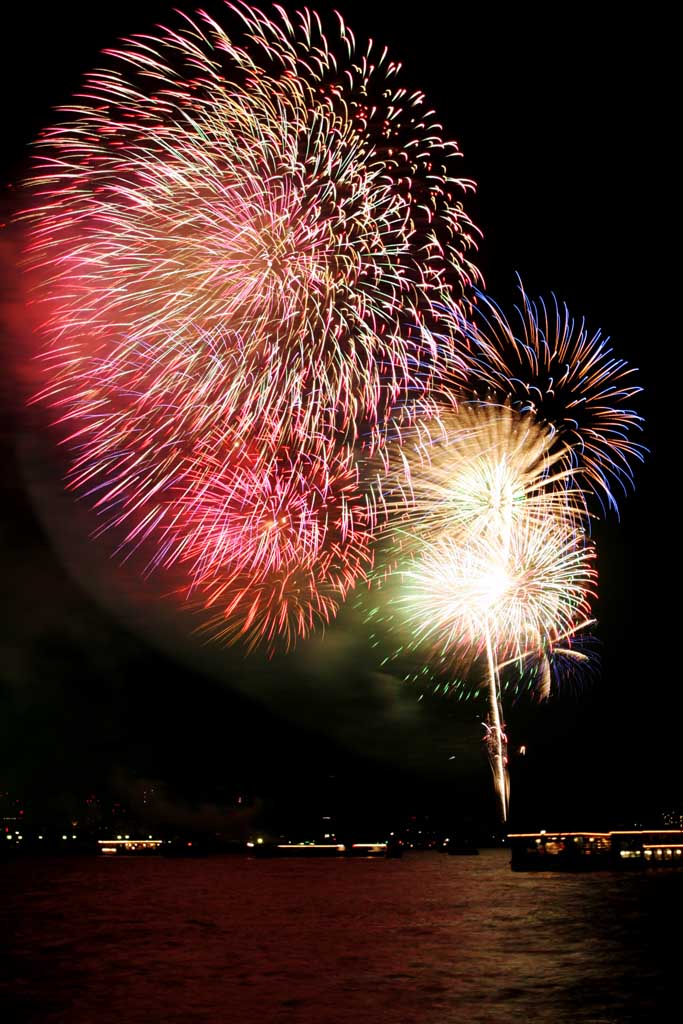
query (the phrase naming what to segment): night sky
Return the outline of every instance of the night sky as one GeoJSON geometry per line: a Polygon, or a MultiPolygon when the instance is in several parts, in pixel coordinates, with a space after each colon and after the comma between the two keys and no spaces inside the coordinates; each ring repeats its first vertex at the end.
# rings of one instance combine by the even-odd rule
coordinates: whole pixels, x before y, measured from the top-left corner
{"type": "MultiPolygon", "coordinates": [[[[427,0],[408,21],[392,3],[338,3],[356,35],[384,42],[405,67],[408,82],[424,90],[463,152],[461,174],[478,182],[478,195],[467,208],[483,232],[477,261],[491,295],[507,307],[514,301],[516,271],[532,296],[556,293],[574,313],[611,337],[616,353],[638,367],[649,457],[636,472],[637,492],[623,496],[620,521],[613,515],[597,526],[602,674],[583,690],[563,692],[543,706],[524,698],[506,707],[512,745],[527,744],[527,758],[513,765],[513,823],[533,827],[592,827],[659,820],[660,811],[680,805],[680,698],[676,635],[677,502],[671,500],[679,473],[670,442],[679,383],[672,361],[675,295],[668,254],[674,208],[668,173],[674,108],[664,41],[673,28],[649,19],[597,24],[587,5],[557,5],[547,25],[516,5],[501,16],[494,5],[461,10],[427,0]]],[[[14,275],[15,231],[0,241],[6,271],[2,434],[4,503],[0,689],[0,788],[19,794],[33,815],[57,818],[93,791],[112,793],[133,803],[152,780],[178,815],[221,807],[241,791],[257,798],[279,821],[305,813],[345,813],[360,819],[422,813],[482,823],[494,818],[492,787],[480,739],[484,703],[426,699],[382,670],[367,647],[352,608],[343,612],[324,638],[316,636],[285,658],[247,657],[237,648],[204,647],[190,635],[195,622],[131,573],[116,568],[105,546],[87,542],[88,513],[60,491],[60,461],[38,411],[24,408],[22,357],[27,348],[14,275]]],[[[14,11],[5,44],[4,184],[16,183],[26,166],[28,145],[106,47],[124,35],[148,29],[176,4],[123,1],[96,10],[81,2],[14,11]]]]}

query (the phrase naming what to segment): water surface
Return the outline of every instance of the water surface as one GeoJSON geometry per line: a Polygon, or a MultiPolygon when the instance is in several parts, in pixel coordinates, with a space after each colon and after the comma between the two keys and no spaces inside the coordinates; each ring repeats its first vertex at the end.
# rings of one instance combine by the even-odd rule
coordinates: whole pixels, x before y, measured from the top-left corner
{"type": "Polygon", "coordinates": [[[620,1024],[662,1021],[677,1006],[683,876],[668,869],[646,873],[565,875],[511,873],[507,853],[492,850],[472,859],[415,853],[400,860],[320,860],[268,861],[224,856],[191,861],[156,858],[21,860],[0,865],[2,945],[1,1019],[32,1024],[168,1024],[215,1021],[242,1024],[506,1024],[513,1022],[620,1024]]]}

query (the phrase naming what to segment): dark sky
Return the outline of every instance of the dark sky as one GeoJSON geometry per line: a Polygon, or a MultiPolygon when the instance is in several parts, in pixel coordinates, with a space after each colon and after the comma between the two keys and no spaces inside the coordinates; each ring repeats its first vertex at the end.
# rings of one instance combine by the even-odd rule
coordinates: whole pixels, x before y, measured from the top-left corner
{"type": "MultiPolygon", "coordinates": [[[[653,15],[598,24],[587,5],[554,5],[551,20],[536,20],[528,6],[467,8],[430,1],[414,5],[410,19],[390,3],[339,3],[358,39],[369,35],[387,44],[414,86],[424,90],[463,150],[462,175],[478,181],[478,196],[468,209],[483,233],[478,260],[490,293],[505,304],[514,299],[516,271],[532,295],[555,293],[578,315],[611,336],[616,352],[638,367],[649,457],[637,475],[637,492],[623,498],[620,523],[613,516],[598,526],[602,675],[582,692],[565,694],[542,706],[522,700],[507,710],[512,738],[529,752],[514,781],[519,824],[579,826],[642,820],[680,802],[680,696],[675,656],[676,466],[669,441],[673,425],[673,279],[668,252],[675,210],[669,172],[673,130],[672,81],[666,46],[673,29],[653,15]]],[[[59,491],[54,453],[24,407],[15,369],[23,342],[10,263],[5,257],[7,317],[3,429],[5,507],[0,722],[0,783],[45,815],[99,787],[130,796],[148,779],[157,780],[177,805],[220,804],[241,788],[280,808],[350,809],[371,819],[374,812],[443,813],[485,821],[494,815],[491,788],[480,742],[482,706],[425,700],[372,665],[352,614],[345,613],[323,641],[318,636],[288,657],[271,662],[230,649],[202,649],[155,591],[114,568],[104,549],[84,542],[84,515],[59,491]]],[[[31,140],[97,61],[98,52],[121,36],[148,29],[176,4],[124,1],[98,7],[66,2],[39,13],[28,7],[13,14],[5,45],[4,184],[17,181],[31,140]]]]}

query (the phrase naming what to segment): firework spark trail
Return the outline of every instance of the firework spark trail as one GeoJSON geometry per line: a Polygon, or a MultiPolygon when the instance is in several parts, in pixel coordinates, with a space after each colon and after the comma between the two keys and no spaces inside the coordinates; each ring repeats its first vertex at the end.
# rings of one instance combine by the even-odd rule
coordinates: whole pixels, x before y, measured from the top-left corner
{"type": "Polygon", "coordinates": [[[642,389],[631,381],[635,370],[613,355],[613,351],[599,330],[591,335],[583,320],[577,322],[553,295],[549,306],[541,299],[536,303],[529,299],[520,282],[521,306],[515,307],[516,321],[510,321],[494,301],[481,293],[466,319],[456,310],[454,313],[471,344],[472,371],[469,379],[477,384],[486,403],[497,401],[508,403],[521,413],[528,413],[552,431],[558,445],[571,454],[572,468],[580,485],[593,491],[602,505],[617,511],[614,484],[624,491],[633,483],[632,460],[642,461],[646,449],[631,438],[634,430],[641,429],[642,419],[628,404],[642,389]]]}
{"type": "Polygon", "coordinates": [[[521,658],[514,657],[497,665],[500,676],[505,678],[502,688],[518,692],[529,689],[536,700],[543,701],[549,698],[552,691],[563,689],[567,686],[581,688],[596,675],[600,665],[599,644],[596,637],[589,632],[584,632],[596,624],[594,619],[589,619],[575,627],[569,635],[561,635],[542,649],[530,651],[521,658]],[[510,676],[512,668],[516,673],[510,676]]]}
{"type": "MultiPolygon", "coordinates": [[[[272,18],[240,2],[225,7],[237,30],[236,40],[204,12],[109,51],[110,68],[93,72],[63,121],[41,136],[39,167],[30,181],[29,264],[44,317],[43,387],[38,399],[55,410],[71,457],[67,484],[90,501],[123,557],[145,548],[148,567],[182,566],[188,574],[188,590],[216,606],[220,592],[225,610],[241,608],[247,567],[265,596],[272,575],[270,624],[290,605],[285,578],[292,581],[299,627],[317,617],[316,572],[322,566],[323,619],[366,569],[371,518],[365,513],[342,530],[348,506],[321,525],[301,520],[299,546],[281,536],[284,551],[255,541],[235,507],[239,472],[251,486],[245,505],[260,522],[273,502],[272,467],[283,469],[282,491],[301,504],[329,492],[320,480],[355,476],[353,446],[370,456],[430,402],[431,384],[444,352],[460,367],[455,309],[479,276],[468,259],[476,232],[460,202],[471,183],[456,177],[458,146],[444,138],[422,95],[402,87],[400,66],[371,44],[361,50],[340,18],[334,52],[316,15],[300,11],[291,22],[279,8],[272,18]],[[263,443],[264,455],[253,459],[254,444],[263,443]],[[199,522],[206,526],[207,542],[199,540],[199,522]]],[[[265,621],[249,610],[245,622],[265,621]]]]}

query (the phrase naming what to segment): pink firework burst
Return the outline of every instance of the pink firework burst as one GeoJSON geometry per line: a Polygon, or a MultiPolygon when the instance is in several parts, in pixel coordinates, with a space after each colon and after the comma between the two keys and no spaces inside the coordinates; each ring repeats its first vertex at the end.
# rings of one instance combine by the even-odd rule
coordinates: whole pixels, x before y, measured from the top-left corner
{"type": "MultiPolygon", "coordinates": [[[[270,17],[239,2],[225,7],[235,38],[203,12],[151,37],[132,38],[108,54],[108,68],[93,72],[63,120],[40,138],[38,165],[29,182],[29,265],[44,320],[40,400],[56,411],[71,458],[67,483],[96,507],[103,532],[113,530],[124,555],[143,545],[148,566],[186,566],[193,594],[230,565],[234,576],[248,571],[233,564],[235,550],[251,550],[249,572],[260,587],[269,573],[310,574],[321,570],[321,586],[337,596],[362,572],[366,556],[338,561],[348,536],[346,498],[339,500],[339,515],[302,531],[309,539],[277,567],[272,547],[246,539],[235,497],[243,491],[247,510],[265,500],[266,490],[252,489],[254,468],[272,473],[273,452],[286,453],[283,485],[312,506],[332,492],[321,481],[356,474],[351,449],[372,453],[427,400],[444,351],[458,368],[458,332],[451,312],[479,275],[468,259],[476,233],[461,203],[471,183],[456,176],[458,146],[444,138],[422,95],[401,85],[400,67],[371,43],[361,50],[340,18],[334,29],[336,53],[315,15],[303,10],[292,21],[279,9],[270,17]],[[197,525],[213,505],[215,522],[226,522],[222,500],[232,508],[231,555],[224,526],[199,539],[197,525]],[[236,464],[225,457],[232,449],[244,454],[236,464]],[[264,446],[254,464],[245,454],[264,446]]],[[[329,617],[333,599],[321,610],[302,611],[298,621],[329,617]]]]}
{"type": "Polygon", "coordinates": [[[207,631],[222,640],[243,637],[250,648],[262,643],[272,651],[279,644],[290,647],[296,635],[306,636],[317,624],[329,623],[347,594],[372,567],[373,510],[359,484],[357,466],[342,452],[336,459],[268,448],[267,443],[221,464],[209,456],[190,475],[187,492],[177,501],[178,517],[182,524],[183,544],[173,544],[172,561],[179,560],[191,580],[183,592],[192,603],[209,611],[207,631]]]}

